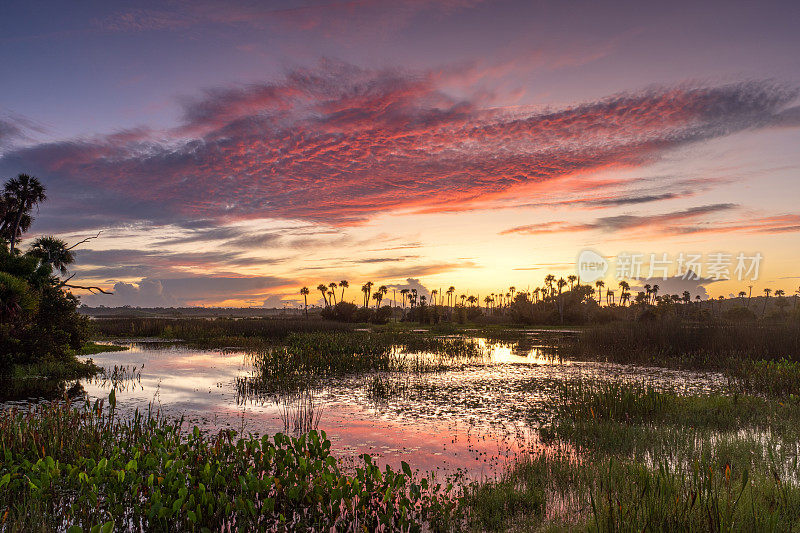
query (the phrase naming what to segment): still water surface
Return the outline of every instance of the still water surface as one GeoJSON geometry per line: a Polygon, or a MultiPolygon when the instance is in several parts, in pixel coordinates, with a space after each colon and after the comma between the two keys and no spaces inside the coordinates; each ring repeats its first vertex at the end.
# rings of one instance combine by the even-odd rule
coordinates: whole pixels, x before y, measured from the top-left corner
{"type": "MultiPolygon", "coordinates": [[[[418,469],[450,474],[460,471],[473,478],[492,475],[518,452],[537,446],[535,428],[551,415],[549,405],[556,400],[560,382],[581,378],[611,380],[646,381],[665,387],[679,387],[692,392],[721,387],[721,375],[587,362],[554,361],[544,355],[544,345],[533,332],[524,342],[500,342],[478,339],[485,357],[437,373],[381,375],[382,382],[389,385],[392,393],[379,400],[368,392],[375,375],[329,380],[313,393],[313,405],[319,414],[319,426],[333,442],[335,454],[345,457],[368,453],[396,466],[402,459],[418,469]]],[[[120,343],[130,350],[93,355],[94,362],[110,371],[121,366],[133,377],[116,383],[117,408],[123,413],[153,409],[171,417],[184,417],[187,425],[213,431],[223,428],[261,435],[285,432],[287,400],[270,395],[238,395],[236,382],[253,374],[248,355],[240,351],[202,350],[155,342],[139,341],[120,343]]],[[[106,398],[114,385],[108,380],[94,378],[81,382],[89,399],[106,398]]]]}

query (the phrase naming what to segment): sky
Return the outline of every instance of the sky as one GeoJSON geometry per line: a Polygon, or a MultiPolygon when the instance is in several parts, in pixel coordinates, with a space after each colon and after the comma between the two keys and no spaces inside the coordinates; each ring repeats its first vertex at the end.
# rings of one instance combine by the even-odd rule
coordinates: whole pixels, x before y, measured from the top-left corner
{"type": "Polygon", "coordinates": [[[481,295],[540,286],[545,275],[574,275],[580,251],[593,249],[609,260],[608,287],[625,278],[620,257],[643,256],[642,277],[649,277],[653,257],[670,260],[668,290],[717,297],[772,288],[794,294],[800,284],[800,256],[800,97],[800,2],[628,2],[444,0],[246,1],[71,2],[10,0],[0,4],[0,177],[7,179],[23,172],[36,176],[47,186],[48,200],[41,205],[29,235],[54,234],[72,243],[97,235],[77,249],[73,281],[107,287],[114,295],[81,295],[88,305],[181,306],[297,306],[300,287],[349,280],[345,299],[359,301],[362,283],[429,290],[456,286],[456,293],[481,295]],[[737,279],[737,258],[759,256],[758,273],[737,279]],[[678,257],[701,256],[694,269],[700,280],[683,280],[678,257]]]}

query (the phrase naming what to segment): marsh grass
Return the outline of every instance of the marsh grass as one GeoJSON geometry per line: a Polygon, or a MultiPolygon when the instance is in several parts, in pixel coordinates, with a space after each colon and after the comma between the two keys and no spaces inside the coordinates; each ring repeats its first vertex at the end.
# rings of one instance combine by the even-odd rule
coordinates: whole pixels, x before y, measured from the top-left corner
{"type": "Polygon", "coordinates": [[[286,432],[292,432],[296,434],[307,433],[318,428],[321,417],[325,407],[317,396],[318,393],[313,388],[303,388],[298,390],[285,392],[278,397],[281,407],[281,418],[286,432]]]}
{"type": "Polygon", "coordinates": [[[353,325],[315,319],[243,318],[216,318],[212,319],[194,318],[171,319],[167,318],[108,318],[91,321],[96,334],[103,338],[138,338],[155,337],[167,339],[180,339],[204,347],[244,346],[266,340],[283,340],[292,333],[329,332],[343,332],[353,330],[353,325]]]}
{"type": "Polygon", "coordinates": [[[442,338],[413,334],[353,332],[349,333],[319,333],[291,334],[283,346],[255,350],[250,354],[256,373],[255,377],[265,385],[309,378],[338,376],[371,372],[423,372],[447,369],[452,364],[476,359],[484,356],[484,351],[477,342],[459,337],[453,338],[442,338]]]}
{"type": "Polygon", "coordinates": [[[128,347],[111,344],[99,344],[94,342],[90,342],[83,345],[78,355],[92,355],[102,353],[124,351],[129,349],[128,347]]]}
{"type": "Polygon", "coordinates": [[[729,382],[729,386],[733,389],[752,394],[760,394],[772,397],[796,400],[800,393],[800,362],[781,359],[779,360],[754,360],[731,361],[726,371],[729,382]]]}
{"type": "Polygon", "coordinates": [[[797,460],[800,453],[800,405],[761,396],[713,393],[686,396],[675,390],[659,389],[645,383],[616,383],[582,380],[563,384],[551,422],[539,430],[545,448],[514,463],[498,478],[470,487],[464,500],[470,508],[470,522],[474,530],[625,531],[789,531],[800,528],[800,473],[797,460]],[[564,450],[572,447],[575,453],[548,453],[549,449],[564,450]]]}
{"type": "Polygon", "coordinates": [[[733,361],[750,360],[779,360],[800,361],[800,322],[792,322],[771,324],[757,323],[732,323],[712,322],[704,324],[690,323],[678,320],[638,321],[616,322],[588,327],[570,343],[564,346],[565,355],[575,358],[598,360],[627,364],[636,364],[703,369],[726,369],[733,361]]]}

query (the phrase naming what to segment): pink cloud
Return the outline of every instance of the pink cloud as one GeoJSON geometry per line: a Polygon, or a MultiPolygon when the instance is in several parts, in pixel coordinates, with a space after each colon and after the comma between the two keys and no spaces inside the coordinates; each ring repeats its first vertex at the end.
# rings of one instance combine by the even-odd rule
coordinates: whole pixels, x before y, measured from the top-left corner
{"type": "Polygon", "coordinates": [[[168,134],[156,134],[143,129],[96,139],[44,144],[8,153],[0,161],[0,167],[26,168],[72,199],[67,217],[81,201],[74,191],[92,191],[91,212],[107,208],[117,221],[127,217],[161,222],[192,219],[228,220],[267,217],[347,225],[358,224],[378,214],[399,210],[459,210],[522,194],[532,203],[552,194],[550,184],[570,178],[574,192],[594,190],[604,185],[594,174],[601,169],[643,166],[658,159],[671,149],[753,128],[796,125],[795,90],[769,83],[754,82],[712,87],[675,87],[620,95],[567,108],[547,110],[501,109],[480,106],[480,98],[453,98],[442,89],[435,74],[392,69],[370,70],[328,61],[318,68],[293,70],[278,82],[208,91],[201,98],[184,102],[185,123],[168,134]]]}

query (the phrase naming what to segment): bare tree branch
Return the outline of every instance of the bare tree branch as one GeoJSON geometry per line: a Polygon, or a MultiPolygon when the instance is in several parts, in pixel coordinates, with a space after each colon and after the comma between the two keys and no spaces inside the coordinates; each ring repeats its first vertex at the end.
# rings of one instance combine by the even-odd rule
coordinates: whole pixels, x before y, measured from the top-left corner
{"type": "Polygon", "coordinates": [[[76,289],[87,290],[94,294],[99,293],[110,295],[114,294],[99,287],[93,286],[85,286],[63,283],[59,286],[66,287],[76,289]]]}
{"type": "Polygon", "coordinates": [[[102,232],[103,231],[98,231],[97,235],[88,237],[82,240],[67,248],[66,249],[66,250],[70,250],[75,248],[81,244],[82,244],[90,240],[92,240],[98,238],[102,232]]]}

